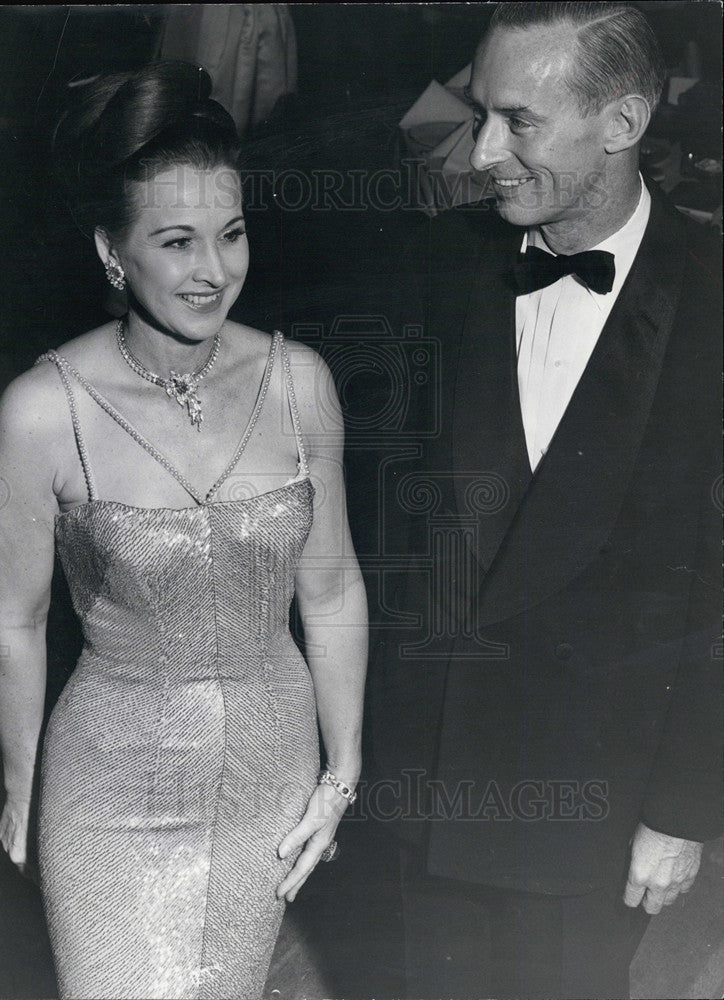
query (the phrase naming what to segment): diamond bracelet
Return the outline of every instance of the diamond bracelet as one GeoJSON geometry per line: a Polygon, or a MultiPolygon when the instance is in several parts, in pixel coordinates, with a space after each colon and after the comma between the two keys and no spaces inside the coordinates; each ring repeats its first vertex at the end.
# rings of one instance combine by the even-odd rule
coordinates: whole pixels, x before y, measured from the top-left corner
{"type": "Polygon", "coordinates": [[[319,772],[318,780],[318,784],[324,784],[329,785],[335,789],[351,805],[357,800],[357,794],[349,785],[338,779],[335,774],[328,769],[325,769],[319,772]]]}

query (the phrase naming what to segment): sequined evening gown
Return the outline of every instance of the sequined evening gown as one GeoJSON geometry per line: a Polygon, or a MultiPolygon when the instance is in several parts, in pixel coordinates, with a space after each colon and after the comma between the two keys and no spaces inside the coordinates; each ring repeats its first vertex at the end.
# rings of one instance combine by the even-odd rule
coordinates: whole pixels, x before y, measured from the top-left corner
{"type": "MultiPolygon", "coordinates": [[[[83,653],[53,712],[44,742],[40,818],[41,881],[61,993],[63,998],[253,998],[261,995],[283,911],[274,890],[292,864],[277,858],[277,844],[300,819],[315,784],[319,763],[315,703],[310,673],[288,630],[288,617],[296,566],[311,527],[313,490],[309,478],[283,337],[274,336],[255,409],[233,461],[206,498],[193,495],[197,505],[186,509],[146,509],[97,498],[72,386],[76,381],[120,423],[123,419],[59,354],[44,355],[56,364],[67,392],[90,500],[56,517],[56,543],[84,634],[83,653]],[[215,502],[210,498],[237,463],[262,408],[276,354],[281,354],[299,454],[299,475],[281,488],[250,498],[215,502]]],[[[181,482],[186,480],[124,421],[125,428],[181,482]]]]}

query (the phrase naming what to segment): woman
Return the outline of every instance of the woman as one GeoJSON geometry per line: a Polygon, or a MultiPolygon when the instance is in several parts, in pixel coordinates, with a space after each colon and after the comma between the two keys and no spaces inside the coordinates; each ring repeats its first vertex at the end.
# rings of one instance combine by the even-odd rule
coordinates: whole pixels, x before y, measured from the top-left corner
{"type": "Polygon", "coordinates": [[[1,843],[21,870],[26,862],[28,814],[43,704],[46,622],[55,539],[85,636],[84,652],[51,717],[43,747],[39,829],[40,875],[62,997],[253,997],[261,995],[285,900],[292,900],[320,858],[334,856],[334,831],[351,798],[360,767],[360,725],[366,646],[364,589],[352,552],[345,511],[339,415],[329,373],[312,350],[226,320],[243,285],[248,263],[234,125],[210,94],[208,74],[185,63],[166,63],[84,84],[56,132],[55,147],[81,225],[91,230],[109,282],[128,296],[127,315],[66,343],[9,386],[0,406],[0,460],[10,496],[0,516],[0,645],[8,651],[0,678],[0,726],[7,799],[0,823],[1,843]],[[288,630],[289,604],[296,591],[308,651],[306,664],[288,630]],[[329,764],[318,780],[317,720],[329,764]]]}

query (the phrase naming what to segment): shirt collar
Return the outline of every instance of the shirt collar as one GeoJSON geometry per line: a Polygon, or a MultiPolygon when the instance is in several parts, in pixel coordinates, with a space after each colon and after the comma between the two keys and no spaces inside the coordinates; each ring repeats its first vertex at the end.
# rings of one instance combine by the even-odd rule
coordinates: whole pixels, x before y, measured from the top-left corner
{"type": "MultiPolygon", "coordinates": [[[[607,293],[597,293],[587,288],[592,299],[602,310],[611,296],[616,297],[627,276],[644,234],[650,213],[651,197],[639,172],[641,188],[638,204],[632,215],[621,228],[591,249],[608,251],[615,255],[616,273],[611,291],[607,293]]],[[[532,227],[524,233],[521,251],[525,252],[529,243],[552,254],[538,227],[532,227]]]]}

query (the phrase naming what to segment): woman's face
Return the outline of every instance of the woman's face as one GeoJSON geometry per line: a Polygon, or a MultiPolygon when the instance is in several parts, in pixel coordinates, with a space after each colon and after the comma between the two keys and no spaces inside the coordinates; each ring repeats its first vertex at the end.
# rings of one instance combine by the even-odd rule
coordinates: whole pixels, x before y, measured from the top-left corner
{"type": "Polygon", "coordinates": [[[249,252],[242,211],[240,178],[236,172],[225,166],[203,170],[180,163],[144,181],[130,182],[133,221],[123,237],[113,248],[124,270],[131,297],[141,306],[145,319],[163,331],[195,341],[207,339],[218,331],[241,290],[248,270],[249,252]]]}

